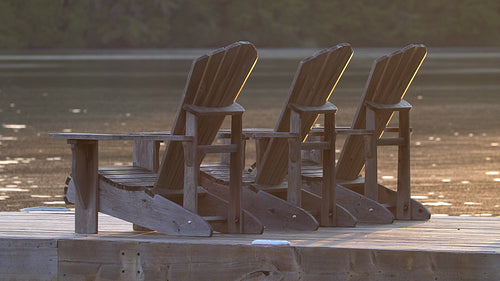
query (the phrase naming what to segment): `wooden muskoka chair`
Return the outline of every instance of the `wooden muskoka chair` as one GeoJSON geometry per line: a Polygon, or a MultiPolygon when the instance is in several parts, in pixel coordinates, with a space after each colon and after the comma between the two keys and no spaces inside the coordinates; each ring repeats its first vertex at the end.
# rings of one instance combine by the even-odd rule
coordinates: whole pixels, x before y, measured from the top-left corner
{"type": "MultiPolygon", "coordinates": [[[[335,203],[335,142],[334,119],[337,108],[327,101],[331,94],[352,56],[352,47],[347,44],[341,44],[331,48],[323,50],[312,56],[301,61],[290,89],[288,97],[274,131],[253,129],[244,130],[245,137],[256,138],[257,152],[256,175],[248,172],[244,174],[243,207],[258,217],[264,224],[266,228],[277,229],[316,229],[320,220],[322,226],[355,226],[356,218],[343,208],[335,203]],[[309,196],[317,197],[321,202],[313,206],[303,204],[300,175],[300,149],[304,147],[322,150],[326,160],[323,164],[324,174],[329,176],[323,177],[324,193],[318,196],[309,192],[309,196]],[[328,126],[325,139],[318,143],[303,143],[310,129],[322,113],[328,126]],[[288,182],[283,181],[288,170],[288,182]]],[[[229,165],[225,163],[202,165],[202,172],[200,184],[208,190],[222,197],[227,197],[227,173],[229,165]]]]}
{"type": "MultiPolygon", "coordinates": [[[[372,68],[351,128],[337,128],[337,132],[348,134],[336,167],[338,189],[337,187],[338,201],[345,206],[350,205],[341,194],[347,190],[354,191],[383,205],[390,213],[370,208],[370,212],[360,214],[353,210],[349,210],[362,222],[373,222],[374,216],[378,222],[389,221],[393,218],[408,220],[425,220],[430,218],[430,213],[422,204],[411,198],[410,185],[410,139],[409,112],[411,105],[403,99],[407,90],[427,54],[426,46],[413,44],[405,47],[387,56],[383,56],[375,61],[372,68]],[[393,145],[398,146],[398,172],[397,191],[377,183],[377,146],[386,146],[393,145]],[[387,128],[395,112],[398,112],[399,118],[398,128],[387,128]],[[398,137],[382,138],[384,133],[398,133],[398,137]],[[360,176],[365,167],[365,178],[360,176]]],[[[320,159],[308,159],[316,161],[303,166],[303,176],[305,188],[319,194],[321,186],[318,182],[322,177],[322,172],[318,164],[320,159]]]]}
{"type": "Polygon", "coordinates": [[[73,133],[51,134],[53,138],[68,139],[73,151],[72,177],[69,187],[75,191],[75,232],[80,233],[97,233],[97,212],[99,211],[133,223],[138,226],[171,235],[211,236],[212,230],[231,233],[262,233],[263,227],[259,220],[241,208],[240,198],[242,162],[242,116],[244,109],[235,102],[257,60],[257,53],[254,46],[247,42],[238,42],[194,60],[179,110],[171,133],[99,134],[79,134],[73,133]],[[231,154],[230,191],[230,199],[226,201],[210,193],[198,186],[199,166],[205,153],[224,152],[231,154]],[[134,140],[133,167],[122,167],[98,168],[98,140],[134,140]],[[212,145],[226,115],[231,115],[231,144],[223,145],[212,145]],[[159,145],[161,141],[169,141],[159,168],[159,145]]]}

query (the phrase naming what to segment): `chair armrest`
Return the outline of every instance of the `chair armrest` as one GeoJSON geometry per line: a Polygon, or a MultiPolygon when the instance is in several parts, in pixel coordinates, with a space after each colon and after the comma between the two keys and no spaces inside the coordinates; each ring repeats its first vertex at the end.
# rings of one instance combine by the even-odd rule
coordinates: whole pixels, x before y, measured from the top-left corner
{"type": "Polygon", "coordinates": [[[102,140],[141,140],[164,141],[192,141],[193,137],[189,136],[179,135],[172,135],[168,132],[154,132],[152,133],[135,133],[113,134],[107,134],[85,133],[55,133],[49,134],[51,138],[57,139],[78,140],[93,140],[97,141],[102,140]]]}
{"type": "MultiPolygon", "coordinates": [[[[297,135],[287,132],[276,132],[272,129],[256,128],[250,128],[248,129],[243,129],[242,131],[244,139],[253,139],[276,138],[295,138],[296,136],[297,135]]],[[[231,136],[230,130],[220,130],[217,135],[217,138],[230,138],[231,136]]]]}
{"type": "MultiPolygon", "coordinates": [[[[373,135],[375,132],[373,130],[359,129],[353,129],[350,127],[336,127],[335,130],[337,134],[356,135],[373,135]]],[[[309,134],[309,135],[316,136],[323,136],[324,132],[324,127],[316,127],[312,128],[309,134]]]]}
{"type": "Polygon", "coordinates": [[[250,129],[245,129],[244,128],[243,133],[246,137],[254,139],[277,138],[293,138],[297,137],[297,135],[292,133],[286,132],[277,132],[272,129],[252,128],[248,128],[250,129]]]}
{"type": "Polygon", "coordinates": [[[361,129],[353,129],[349,127],[337,127],[336,129],[336,133],[338,134],[357,135],[374,135],[375,133],[375,131],[373,130],[361,129]]]}

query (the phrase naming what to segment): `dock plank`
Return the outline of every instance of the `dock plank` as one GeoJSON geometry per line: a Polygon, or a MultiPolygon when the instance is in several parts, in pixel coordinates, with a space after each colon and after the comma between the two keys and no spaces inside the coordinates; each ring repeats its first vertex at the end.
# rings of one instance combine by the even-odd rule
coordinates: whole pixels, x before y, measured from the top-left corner
{"type": "Polygon", "coordinates": [[[132,224],[99,213],[99,234],[74,234],[74,211],[61,212],[0,212],[0,273],[0,280],[19,279],[55,280],[63,276],[69,279],[89,279],[114,280],[118,279],[207,280],[241,280],[264,277],[286,280],[323,280],[347,279],[380,280],[459,280],[500,280],[500,217],[433,217],[428,221],[396,221],[390,225],[378,225],[360,224],[354,228],[321,228],[317,231],[265,231],[263,235],[240,234],[236,235],[215,233],[212,238],[177,237],[151,232],[132,231],[132,224]],[[290,241],[290,246],[256,246],[250,244],[257,239],[290,241]]]}

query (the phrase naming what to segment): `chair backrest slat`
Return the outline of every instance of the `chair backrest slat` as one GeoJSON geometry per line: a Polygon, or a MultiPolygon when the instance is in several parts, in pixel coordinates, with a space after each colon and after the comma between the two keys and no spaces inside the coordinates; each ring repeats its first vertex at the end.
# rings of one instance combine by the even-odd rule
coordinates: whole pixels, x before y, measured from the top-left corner
{"type": "MultiPolygon", "coordinates": [[[[183,107],[187,104],[208,107],[223,107],[231,105],[237,98],[257,60],[257,51],[251,43],[245,42],[238,42],[223,48],[219,49],[207,55],[200,57],[193,62],[184,93],[172,130],[174,134],[185,134],[186,112],[183,107]]],[[[169,142],[163,156],[155,189],[179,189],[183,187],[184,166],[184,156],[181,142],[169,142]]],[[[224,120],[224,117],[211,118],[203,118],[199,121],[198,144],[212,144],[224,120]]]]}
{"type": "MultiPolygon", "coordinates": [[[[387,56],[383,56],[375,61],[371,70],[363,96],[356,112],[352,126],[353,129],[364,129],[366,125],[366,102],[368,101],[380,104],[396,104],[404,98],[408,88],[426,56],[426,46],[414,44],[406,47],[387,56]]],[[[364,137],[352,135],[347,138],[343,147],[337,166],[337,178],[347,180],[354,180],[360,175],[364,167],[365,160],[364,151],[364,137]]],[[[377,116],[376,131],[377,136],[381,137],[385,128],[389,123],[394,112],[388,112],[377,116]]]]}
{"type": "MultiPolygon", "coordinates": [[[[331,48],[323,50],[312,56],[301,61],[291,86],[289,94],[275,128],[276,132],[285,132],[289,131],[290,121],[290,113],[289,104],[293,103],[306,106],[316,106],[323,105],[330,97],[335,87],[344,71],[352,56],[352,47],[348,44],[340,44],[331,48]]],[[[266,148],[256,180],[260,184],[275,185],[282,182],[287,172],[288,162],[288,139],[277,138],[271,140],[266,148]]],[[[302,117],[301,132],[301,140],[305,139],[318,117],[318,114],[309,114],[302,117]]]]}

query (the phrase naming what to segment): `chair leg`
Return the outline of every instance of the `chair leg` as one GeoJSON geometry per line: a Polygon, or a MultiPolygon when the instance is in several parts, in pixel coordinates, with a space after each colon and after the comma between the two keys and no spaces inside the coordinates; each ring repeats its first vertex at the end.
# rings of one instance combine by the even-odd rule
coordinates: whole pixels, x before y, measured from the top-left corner
{"type": "Polygon", "coordinates": [[[98,193],[98,141],[84,141],[76,140],[70,141],[73,155],[72,173],[73,183],[76,189],[75,216],[75,233],[86,234],[95,234],[98,230],[98,210],[99,206],[98,193]]]}
{"type": "MultiPolygon", "coordinates": [[[[365,153],[366,157],[365,166],[365,184],[364,195],[369,198],[376,201],[378,200],[377,173],[377,136],[374,134],[365,137],[365,153]]],[[[375,131],[376,125],[376,112],[367,106],[366,113],[366,129],[369,130],[375,131]]]]}
{"type": "Polygon", "coordinates": [[[410,139],[409,116],[409,111],[399,111],[399,137],[405,141],[398,146],[398,179],[397,188],[396,219],[411,219],[410,201],[411,197],[410,168],[410,139]]]}
{"type": "Polygon", "coordinates": [[[322,158],[323,174],[322,196],[321,205],[321,226],[337,226],[336,188],[335,157],[335,113],[327,113],[325,116],[325,132],[324,141],[329,142],[330,146],[329,149],[324,149],[322,158]]]}
{"type": "Polygon", "coordinates": [[[242,156],[243,158],[242,149],[242,115],[237,114],[232,116],[231,127],[231,143],[237,145],[238,147],[235,152],[232,152],[230,158],[230,182],[228,214],[227,221],[228,219],[228,233],[242,233],[243,231],[242,227],[244,224],[242,221],[241,195],[242,173],[242,156]]]}
{"type": "MultiPolygon", "coordinates": [[[[319,224],[313,216],[303,209],[289,202],[256,187],[243,186],[242,191],[242,208],[256,217],[266,228],[276,230],[316,230],[319,224]]],[[[211,193],[226,200],[229,196],[228,188],[227,184],[222,184],[201,175],[200,184],[211,193]]],[[[286,188],[283,188],[283,193],[286,193],[286,188]]],[[[245,221],[246,225],[249,223],[245,221]]]]}
{"type": "Polygon", "coordinates": [[[199,159],[197,143],[198,137],[198,117],[188,111],[186,114],[186,135],[194,137],[192,142],[184,142],[183,145],[185,157],[184,166],[184,182],[183,203],[183,207],[194,213],[198,213],[198,204],[197,202],[198,198],[197,193],[199,169],[199,159]]]}
{"type": "Polygon", "coordinates": [[[212,236],[212,229],[208,223],[200,216],[190,211],[158,194],[151,195],[144,191],[132,191],[121,189],[111,185],[104,181],[100,181],[99,196],[101,212],[141,226],[150,229],[169,235],[190,236],[212,236]]]}
{"type": "Polygon", "coordinates": [[[288,184],[287,201],[297,206],[301,206],[301,148],[300,146],[301,142],[300,138],[301,122],[301,118],[300,114],[292,110],[290,114],[290,132],[297,135],[297,137],[289,139],[289,152],[288,175],[288,184]]]}

